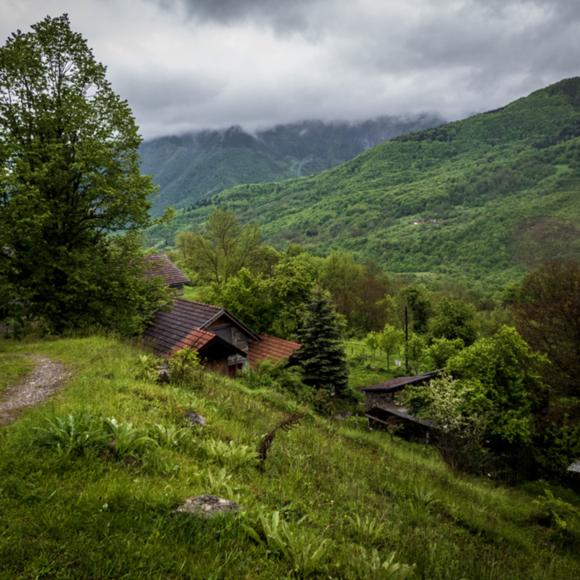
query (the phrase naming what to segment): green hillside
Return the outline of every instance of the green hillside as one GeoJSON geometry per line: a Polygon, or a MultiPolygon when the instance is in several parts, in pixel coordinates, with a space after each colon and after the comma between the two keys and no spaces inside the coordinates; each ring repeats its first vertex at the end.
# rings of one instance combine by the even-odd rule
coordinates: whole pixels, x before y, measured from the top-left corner
{"type": "MultiPolygon", "coordinates": [[[[467,278],[494,286],[516,278],[524,269],[548,259],[580,257],[580,78],[567,79],[502,108],[436,128],[402,136],[378,146],[337,167],[314,176],[277,183],[239,186],[214,196],[211,204],[230,208],[244,221],[254,220],[262,224],[267,238],[274,243],[299,242],[318,253],[341,248],[377,260],[384,268],[395,272],[438,273],[467,278]]],[[[176,231],[199,226],[212,209],[211,205],[179,214],[172,226],[153,228],[148,239],[156,244],[171,244],[176,231]]]]}
{"type": "MultiPolygon", "coordinates": [[[[452,472],[429,446],[408,443],[384,432],[367,432],[364,419],[328,420],[313,414],[283,393],[266,388],[250,389],[240,382],[207,373],[181,387],[157,384],[137,378],[140,350],[116,340],[97,337],[32,343],[0,341],[0,362],[36,353],[64,363],[73,374],[64,390],[0,431],[0,578],[261,578],[307,577],[368,579],[449,578],[571,579],[579,576],[578,522],[570,517],[566,533],[550,528],[538,503],[547,483],[512,488],[452,472]],[[239,502],[243,512],[209,519],[173,512],[186,497],[211,493],[239,502]],[[297,427],[276,437],[263,471],[256,469],[252,453],[261,437],[288,413],[298,410],[309,413],[297,427]],[[208,419],[205,427],[192,427],[184,415],[193,410],[208,419]],[[100,439],[103,421],[109,425],[108,439],[100,439]]],[[[572,491],[554,490],[563,500],[578,505],[579,499],[572,491]]]]}
{"type": "Polygon", "coordinates": [[[334,166],[385,140],[408,132],[440,125],[444,120],[434,115],[419,115],[404,117],[385,116],[355,123],[341,122],[306,121],[278,126],[252,133],[235,126],[224,130],[206,130],[180,136],[162,137],[144,142],[140,149],[143,172],[152,175],[160,189],[154,200],[153,211],[158,214],[166,207],[187,208],[212,194],[240,184],[270,181],[313,174],[334,166]]]}

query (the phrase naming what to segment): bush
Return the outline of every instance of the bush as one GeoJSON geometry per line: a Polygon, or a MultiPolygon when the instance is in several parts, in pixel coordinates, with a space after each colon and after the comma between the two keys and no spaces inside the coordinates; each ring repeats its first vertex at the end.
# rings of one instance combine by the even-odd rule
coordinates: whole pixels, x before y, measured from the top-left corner
{"type": "Polygon", "coordinates": [[[135,373],[135,377],[139,380],[154,382],[158,380],[158,368],[160,364],[160,359],[150,354],[143,354],[138,357],[137,367],[135,373]]]}
{"type": "Polygon", "coordinates": [[[560,533],[566,533],[571,526],[572,522],[578,518],[578,510],[571,504],[555,497],[549,489],[544,489],[544,496],[533,501],[537,508],[531,519],[542,525],[551,528],[560,533]]]}
{"type": "Polygon", "coordinates": [[[186,348],[178,351],[171,356],[168,361],[169,375],[170,383],[178,385],[185,385],[192,386],[194,382],[202,380],[202,369],[198,353],[191,349],[186,348]]]}

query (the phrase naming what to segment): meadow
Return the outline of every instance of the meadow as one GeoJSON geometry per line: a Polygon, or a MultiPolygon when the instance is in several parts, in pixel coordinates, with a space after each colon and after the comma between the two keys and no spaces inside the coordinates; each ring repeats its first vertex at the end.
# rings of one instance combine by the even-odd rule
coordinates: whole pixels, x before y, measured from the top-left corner
{"type": "MultiPolygon", "coordinates": [[[[41,354],[62,362],[74,373],[65,389],[0,432],[0,578],[77,578],[81,577],[152,578],[267,578],[302,577],[345,578],[527,578],[575,578],[580,574],[580,526],[577,516],[580,497],[571,491],[539,482],[509,488],[488,480],[452,473],[431,447],[410,443],[383,432],[369,432],[361,416],[340,420],[321,417],[286,394],[269,388],[250,389],[240,381],[201,372],[191,384],[159,385],[142,377],[139,346],[104,336],[36,342],[0,341],[0,365],[10,369],[22,355],[41,354]],[[243,510],[209,519],[174,512],[185,497],[212,493],[238,502],[243,510]],[[290,413],[304,413],[301,423],[276,437],[262,471],[257,468],[255,450],[263,435],[290,413]],[[545,489],[576,507],[563,530],[546,517],[545,489]],[[191,410],[206,417],[207,426],[192,426],[185,417],[191,410]]],[[[10,382],[27,372],[26,364],[11,373],[10,382]]]]}

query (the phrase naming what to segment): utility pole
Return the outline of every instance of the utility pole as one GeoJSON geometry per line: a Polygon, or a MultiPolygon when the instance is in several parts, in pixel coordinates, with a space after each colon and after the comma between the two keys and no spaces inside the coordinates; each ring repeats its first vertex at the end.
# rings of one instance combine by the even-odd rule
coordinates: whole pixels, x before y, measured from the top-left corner
{"type": "Polygon", "coordinates": [[[409,375],[408,352],[408,308],[405,304],[404,313],[404,320],[405,342],[405,372],[409,375]]]}

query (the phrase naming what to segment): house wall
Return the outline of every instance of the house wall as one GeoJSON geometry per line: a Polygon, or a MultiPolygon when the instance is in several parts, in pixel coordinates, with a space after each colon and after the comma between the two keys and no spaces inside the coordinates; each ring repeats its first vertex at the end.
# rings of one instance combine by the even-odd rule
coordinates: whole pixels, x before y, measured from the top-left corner
{"type": "Polygon", "coordinates": [[[249,350],[249,342],[248,337],[227,318],[225,317],[221,317],[209,326],[207,330],[213,332],[225,340],[233,344],[240,349],[247,353],[249,350]]]}
{"type": "Polygon", "coordinates": [[[388,404],[394,404],[394,393],[379,393],[365,392],[365,407],[367,411],[373,408],[384,408],[383,405],[388,404]]]}

